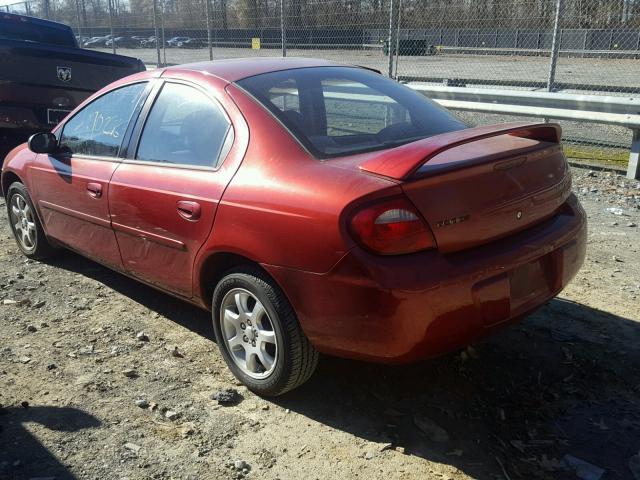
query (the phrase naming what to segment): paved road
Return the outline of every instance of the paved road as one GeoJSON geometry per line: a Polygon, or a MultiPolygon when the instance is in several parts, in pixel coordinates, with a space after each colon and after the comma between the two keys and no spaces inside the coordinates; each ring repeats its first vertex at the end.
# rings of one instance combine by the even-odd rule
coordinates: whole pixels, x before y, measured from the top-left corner
{"type": "MultiPolygon", "coordinates": [[[[546,82],[548,73],[549,59],[544,57],[492,55],[440,55],[421,57],[400,57],[398,65],[398,75],[452,78],[471,78],[493,82],[496,85],[514,82],[546,82]]],[[[566,83],[592,85],[612,86],[615,93],[616,87],[637,87],[640,74],[640,60],[627,59],[567,58],[560,58],[557,66],[556,81],[566,83]]],[[[379,50],[307,50],[289,49],[288,56],[304,56],[321,58],[370,67],[387,72],[388,58],[379,50]]],[[[175,64],[209,60],[208,49],[166,49],[164,54],[168,63],[175,64]]],[[[215,48],[213,54],[215,59],[260,56],[280,56],[280,49],[252,50],[248,48],[215,48]]],[[[149,65],[155,65],[157,60],[155,49],[120,49],[118,53],[140,58],[149,65]]]]}

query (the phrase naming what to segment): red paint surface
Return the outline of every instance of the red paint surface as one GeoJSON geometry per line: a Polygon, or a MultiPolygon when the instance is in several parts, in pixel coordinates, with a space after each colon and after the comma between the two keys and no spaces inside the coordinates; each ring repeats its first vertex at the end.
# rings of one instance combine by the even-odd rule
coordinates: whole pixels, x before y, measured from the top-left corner
{"type": "MultiPolygon", "coordinates": [[[[195,83],[221,103],[232,122],[236,138],[230,152],[219,170],[202,170],[136,163],[123,159],[112,161],[73,158],[67,163],[52,157],[32,154],[24,145],[9,155],[3,167],[3,188],[15,176],[25,183],[36,204],[48,236],[111,267],[207,308],[211,286],[201,282],[211,257],[229,252],[261,265],[281,287],[297,313],[302,328],[318,350],[332,354],[385,362],[409,361],[446,352],[525,315],[558,293],[579,269],[585,256],[586,218],[575,197],[570,194],[570,176],[559,148],[559,126],[523,125],[462,130],[384,151],[372,152],[322,162],[312,158],[272,116],[232,82],[245,76],[278,69],[328,64],[311,60],[260,59],[197,64],[138,74],[135,80],[174,78],[195,83]],[[347,230],[352,213],[375,199],[405,196],[429,224],[437,243],[436,249],[407,255],[381,256],[368,253],[356,244],[347,230]],[[184,205],[200,210],[197,218],[185,218],[184,205]],[[102,185],[101,196],[90,196],[89,183],[102,185]],[[440,170],[421,170],[424,162],[440,170]]],[[[125,78],[98,94],[131,81],[125,78]]]]}
{"type": "Polygon", "coordinates": [[[47,232],[52,238],[61,239],[70,247],[114,268],[121,268],[122,264],[118,247],[111,223],[109,212],[109,197],[108,190],[109,180],[119,164],[80,157],[67,158],[44,155],[34,155],[34,161],[27,166],[30,173],[30,183],[28,187],[33,200],[36,204],[47,232]],[[99,186],[103,193],[99,196],[95,196],[94,190],[99,186]]]}

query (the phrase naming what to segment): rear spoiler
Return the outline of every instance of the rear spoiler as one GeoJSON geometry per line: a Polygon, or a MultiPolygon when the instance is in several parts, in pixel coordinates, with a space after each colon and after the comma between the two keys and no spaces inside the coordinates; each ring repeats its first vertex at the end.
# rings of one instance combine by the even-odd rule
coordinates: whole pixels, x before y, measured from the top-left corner
{"type": "Polygon", "coordinates": [[[510,135],[535,140],[559,144],[562,131],[560,125],[552,123],[536,123],[515,122],[509,123],[465,129],[446,133],[409,143],[393,149],[378,152],[359,166],[360,170],[399,180],[405,180],[410,177],[423,165],[438,155],[443,152],[462,145],[492,137],[504,135],[510,135]]]}

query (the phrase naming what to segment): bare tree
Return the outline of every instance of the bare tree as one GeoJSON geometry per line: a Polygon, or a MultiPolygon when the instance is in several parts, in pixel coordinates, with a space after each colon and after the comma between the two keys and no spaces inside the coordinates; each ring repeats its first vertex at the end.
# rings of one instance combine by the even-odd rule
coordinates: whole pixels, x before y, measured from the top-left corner
{"type": "MultiPolygon", "coordinates": [[[[504,29],[551,30],[557,0],[394,0],[396,5],[401,4],[401,28],[420,30],[454,31],[458,29],[477,29],[489,32],[504,29]]],[[[388,11],[391,0],[283,0],[289,28],[312,29],[340,29],[347,30],[370,29],[383,31],[388,26],[388,11]]],[[[151,25],[152,0],[79,0],[77,7],[75,0],[26,0],[19,0],[14,8],[9,4],[7,11],[23,11],[76,26],[79,16],[84,29],[104,29],[108,24],[107,1],[112,2],[115,23],[120,27],[149,29],[151,25]]],[[[627,28],[631,29],[640,27],[640,0],[565,0],[561,28],[585,28],[596,29],[627,28]]],[[[279,24],[279,0],[212,0],[214,27],[218,29],[241,28],[276,28],[279,24]]],[[[171,28],[195,30],[204,28],[204,0],[163,0],[166,24],[171,28]]]]}

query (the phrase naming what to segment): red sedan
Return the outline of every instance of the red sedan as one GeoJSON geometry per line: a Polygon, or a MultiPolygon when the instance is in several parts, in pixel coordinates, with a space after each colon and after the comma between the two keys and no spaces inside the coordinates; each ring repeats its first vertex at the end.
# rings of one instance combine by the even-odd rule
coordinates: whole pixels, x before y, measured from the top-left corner
{"type": "Polygon", "coordinates": [[[77,108],[50,134],[38,134],[9,154],[3,166],[2,183],[12,230],[24,255],[41,259],[63,246],[166,292],[211,310],[217,343],[231,371],[252,390],[265,395],[278,395],[299,385],[312,376],[319,352],[391,364],[413,361],[456,349],[534,310],[561,291],[579,269],[585,256],[586,217],[571,189],[570,173],[560,145],[561,128],[554,124],[509,124],[472,128],[421,95],[381,75],[366,69],[307,59],[249,59],[187,65],[136,74],[106,87],[77,108]]]}

